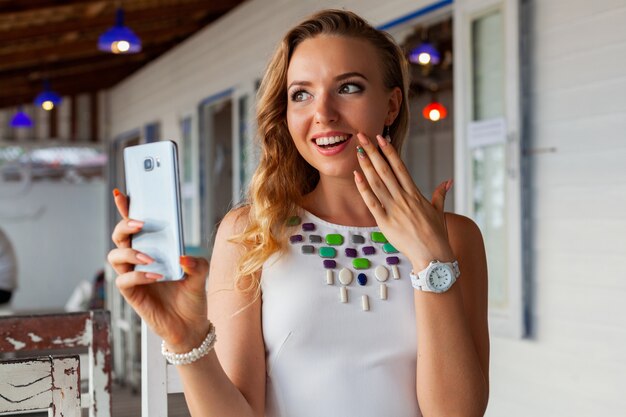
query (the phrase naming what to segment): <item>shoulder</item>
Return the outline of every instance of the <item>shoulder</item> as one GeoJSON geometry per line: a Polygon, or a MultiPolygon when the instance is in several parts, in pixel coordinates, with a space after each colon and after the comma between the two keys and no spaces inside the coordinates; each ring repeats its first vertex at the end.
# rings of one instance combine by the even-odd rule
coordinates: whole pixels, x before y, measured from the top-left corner
{"type": "Polygon", "coordinates": [[[471,219],[465,216],[452,213],[445,213],[446,223],[450,245],[460,264],[462,264],[477,275],[482,276],[486,279],[487,265],[483,238],[479,226],[471,219]]]}
{"type": "Polygon", "coordinates": [[[448,233],[448,237],[452,246],[460,245],[483,246],[483,241],[482,234],[478,225],[471,219],[465,216],[453,213],[445,213],[445,220],[448,233]]]}
{"type": "Polygon", "coordinates": [[[222,219],[219,224],[217,234],[217,238],[227,239],[244,232],[249,222],[249,216],[251,208],[251,205],[247,204],[245,205],[241,205],[231,209],[222,219]]]}

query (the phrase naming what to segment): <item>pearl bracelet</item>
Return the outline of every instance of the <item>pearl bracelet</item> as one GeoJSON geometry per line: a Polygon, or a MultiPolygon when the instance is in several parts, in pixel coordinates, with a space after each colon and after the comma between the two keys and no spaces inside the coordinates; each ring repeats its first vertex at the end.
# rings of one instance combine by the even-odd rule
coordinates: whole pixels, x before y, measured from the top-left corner
{"type": "Polygon", "coordinates": [[[165,341],[162,342],[161,347],[161,352],[167,361],[169,363],[173,365],[186,365],[194,362],[207,355],[214,347],[216,340],[215,328],[211,322],[210,324],[210,328],[206,337],[199,347],[195,348],[188,352],[184,353],[176,353],[168,351],[165,345],[165,341]]]}

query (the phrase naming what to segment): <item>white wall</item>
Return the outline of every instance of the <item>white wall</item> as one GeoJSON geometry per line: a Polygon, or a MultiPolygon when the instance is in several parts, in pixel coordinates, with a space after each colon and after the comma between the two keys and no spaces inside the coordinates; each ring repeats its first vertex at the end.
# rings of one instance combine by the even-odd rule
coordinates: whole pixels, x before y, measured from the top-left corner
{"type": "MultiPolygon", "coordinates": [[[[24,196],[0,199],[0,225],[11,239],[18,259],[19,277],[19,286],[12,301],[13,310],[27,311],[36,310],[55,310],[62,309],[76,286],[82,280],[92,280],[96,272],[104,266],[107,240],[105,225],[106,214],[105,185],[100,179],[88,183],[74,184],[55,182],[36,182],[24,196]],[[44,209],[39,216],[29,216],[39,211],[40,208],[44,209]]],[[[3,183],[1,195],[6,196],[12,194],[16,187],[11,184],[3,183]]]]}
{"type": "Polygon", "coordinates": [[[624,384],[626,372],[626,276],[624,265],[626,258],[626,55],[626,0],[536,0],[531,2],[530,62],[524,68],[529,71],[532,83],[526,105],[530,112],[530,135],[535,153],[531,156],[532,176],[531,182],[532,268],[534,338],[521,341],[492,338],[492,392],[488,416],[604,416],[626,416],[626,398],[624,384]],[[553,147],[555,152],[544,152],[553,147]]]}

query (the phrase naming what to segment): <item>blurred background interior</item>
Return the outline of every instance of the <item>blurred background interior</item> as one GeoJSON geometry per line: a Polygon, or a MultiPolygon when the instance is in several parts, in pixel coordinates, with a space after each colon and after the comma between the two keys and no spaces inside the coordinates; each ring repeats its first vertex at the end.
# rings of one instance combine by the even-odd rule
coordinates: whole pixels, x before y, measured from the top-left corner
{"type": "MultiPolygon", "coordinates": [[[[411,64],[410,106],[412,123],[403,156],[418,186],[427,196],[442,181],[453,177],[455,184],[446,209],[472,217],[482,229],[488,254],[491,350],[491,395],[487,416],[626,416],[626,397],[621,383],[626,373],[626,278],[623,265],[626,255],[626,0],[352,0],[348,1],[240,0],[0,1],[0,226],[16,257],[18,284],[9,303],[0,304],[1,315],[79,311],[102,307],[110,310],[115,380],[138,393],[141,379],[140,324],[116,293],[106,261],[112,228],[118,221],[110,190],[125,187],[121,153],[127,145],[174,139],[179,147],[185,242],[188,252],[209,256],[214,226],[233,203],[241,202],[258,158],[255,136],[255,95],[268,58],[283,33],[297,21],[322,7],[344,8],[355,11],[398,40],[411,64]]],[[[9,246],[3,245],[0,262],[8,262],[9,246]]],[[[0,282],[0,289],[11,292],[13,284],[0,282]]]]}

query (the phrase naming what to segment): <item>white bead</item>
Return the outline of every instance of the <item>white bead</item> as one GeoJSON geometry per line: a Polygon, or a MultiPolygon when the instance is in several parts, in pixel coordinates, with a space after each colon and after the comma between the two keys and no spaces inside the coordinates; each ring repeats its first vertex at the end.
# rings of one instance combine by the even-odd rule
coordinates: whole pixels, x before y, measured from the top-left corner
{"type": "Polygon", "coordinates": [[[341,288],[340,286],[340,299],[342,303],[347,303],[348,301],[348,297],[347,288],[342,286],[341,288]]]}
{"type": "Polygon", "coordinates": [[[399,270],[397,265],[392,265],[392,275],[394,279],[400,279],[400,275],[399,270]]]}
{"type": "Polygon", "coordinates": [[[339,276],[339,281],[344,285],[348,285],[352,282],[353,278],[353,276],[352,271],[346,268],[344,268],[340,271],[339,276]]]}
{"type": "Polygon", "coordinates": [[[161,353],[166,359],[168,363],[175,365],[186,365],[194,362],[208,354],[213,348],[216,340],[215,329],[211,323],[210,325],[210,329],[205,339],[199,347],[194,348],[190,351],[185,353],[175,353],[167,351],[164,340],[162,343],[161,348],[161,353]]]}
{"type": "Polygon", "coordinates": [[[333,270],[329,269],[327,270],[326,271],[326,284],[329,285],[333,285],[334,283],[334,277],[333,270]]]}
{"type": "Polygon", "coordinates": [[[381,285],[380,283],[380,297],[382,300],[386,300],[387,298],[387,288],[386,284],[382,283],[381,285]]]}
{"type": "Polygon", "coordinates": [[[379,265],[375,270],[375,276],[378,281],[383,282],[384,282],[388,279],[389,273],[388,269],[384,266],[383,265],[379,265]]]}
{"type": "Polygon", "coordinates": [[[367,295],[362,295],[362,307],[363,311],[369,311],[369,299],[367,295]]]}

